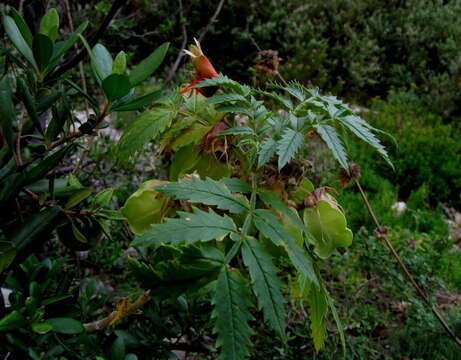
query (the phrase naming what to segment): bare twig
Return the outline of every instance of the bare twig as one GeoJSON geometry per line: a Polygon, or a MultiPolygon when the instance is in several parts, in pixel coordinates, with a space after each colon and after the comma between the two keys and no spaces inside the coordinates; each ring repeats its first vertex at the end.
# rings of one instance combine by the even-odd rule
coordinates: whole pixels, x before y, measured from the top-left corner
{"type": "MultiPolygon", "coordinates": [[[[49,145],[47,148],[48,151],[52,150],[61,145],[84,135],[86,134],[84,133],[79,130],[68,135],[63,137],[49,145]]],[[[109,103],[105,103],[104,107],[98,118],[95,122],[92,127],[93,130],[103,121],[106,116],[108,112],[109,107],[109,103]]]]}
{"type": "Polygon", "coordinates": [[[384,242],[389,249],[396,260],[399,266],[413,287],[426,304],[430,307],[432,312],[450,337],[457,345],[461,347],[461,340],[456,335],[446,322],[442,316],[431,302],[428,296],[418,284],[400,257],[387,236],[386,229],[381,226],[368,200],[366,195],[361,186],[358,180],[355,181],[363,201],[367,209],[375,224],[377,232],[377,237],[384,242]]]}
{"type": "MultiPolygon", "coordinates": [[[[115,0],[110,8],[109,12],[100,26],[94,35],[88,38],[88,42],[90,46],[95,45],[119,10],[128,0],[115,0]]],[[[64,62],[51,76],[53,78],[57,78],[62,75],[69,70],[82,61],[87,55],[87,51],[83,47],[77,54],[73,53],[71,56],[71,58],[64,62]]]]}
{"type": "Polygon", "coordinates": [[[182,59],[184,56],[184,50],[187,44],[188,40],[186,25],[184,21],[184,10],[182,0],[178,0],[179,2],[179,12],[180,22],[182,23],[181,27],[183,39],[180,50],[175,61],[172,66],[166,78],[167,83],[171,81],[174,77],[177,71],[182,59]]]}
{"type": "Polygon", "coordinates": [[[72,174],[77,174],[80,170],[80,169],[86,158],[89,154],[91,150],[91,148],[95,139],[95,137],[93,137],[88,140],[87,147],[83,152],[81,156],[80,156],[76,165],[72,172],[72,174]]]}
{"type": "Polygon", "coordinates": [[[151,31],[145,32],[141,34],[138,34],[134,32],[126,32],[122,35],[121,36],[126,39],[133,38],[139,38],[143,39],[152,35],[154,35],[158,33],[158,31],[157,30],[153,30],[151,31]]]}
{"type": "Polygon", "coordinates": [[[23,191],[35,200],[39,200],[39,195],[36,194],[27,188],[26,189],[24,186],[23,191]]]}
{"type": "Polygon", "coordinates": [[[16,204],[17,212],[19,216],[21,223],[24,223],[24,218],[22,214],[22,211],[18,198],[14,199],[16,200],[16,204]]]}
{"type": "Polygon", "coordinates": [[[21,14],[23,14],[23,10],[24,0],[20,0],[19,3],[18,12],[21,14]]]}
{"type": "Polygon", "coordinates": [[[96,211],[94,210],[89,210],[85,211],[85,210],[80,211],[68,210],[62,210],[62,213],[69,217],[85,217],[89,216],[94,215],[96,211]]]}
{"type": "Polygon", "coordinates": [[[251,35],[250,33],[249,37],[254,46],[257,48],[258,52],[260,52],[263,50],[260,47],[251,35]]]}
{"type": "Polygon", "coordinates": [[[54,142],[49,146],[47,147],[47,151],[53,150],[54,149],[59,146],[72,140],[82,136],[84,134],[79,131],[77,131],[61,138],[58,140],[54,142]]]}
{"type": "MultiPolygon", "coordinates": [[[[84,324],[84,329],[85,327],[86,332],[92,332],[102,330],[106,328],[115,322],[135,313],[146,303],[151,299],[148,291],[146,293],[140,296],[134,303],[128,302],[127,306],[124,310],[123,314],[117,311],[114,311],[104,318],[93,322],[84,324]]],[[[122,300],[129,300],[126,298],[122,300]]]]}
{"type": "Polygon", "coordinates": [[[277,71],[277,75],[282,82],[285,86],[289,86],[288,82],[284,79],[278,70],[277,71]]]}
{"type": "MultiPolygon", "coordinates": [[[[183,21],[184,15],[184,11],[183,7],[182,0],[179,0],[179,13],[180,19],[182,23],[182,28],[181,26],[182,31],[183,39],[180,50],[175,61],[170,70],[166,78],[166,82],[170,82],[174,77],[184,56],[184,50],[187,44],[188,39],[186,27],[183,21]]],[[[220,0],[218,4],[214,13],[207,24],[200,33],[198,37],[198,41],[201,42],[219,15],[223,7],[225,0],[220,0]]]]}
{"type": "MultiPolygon", "coordinates": [[[[64,0],[66,12],[68,19],[70,31],[73,33],[74,31],[74,27],[70,9],[69,1],[68,0],[64,0]]],[[[82,88],[86,94],[87,92],[87,85],[82,62],[80,62],[79,65],[79,69],[82,86],[82,88]]],[[[85,110],[86,113],[88,119],[89,116],[88,109],[88,102],[86,98],[84,96],[85,110]]],[[[76,43],[74,46],[77,51],[78,47],[76,43]]]]}
{"type": "Polygon", "coordinates": [[[21,150],[20,141],[21,143],[21,135],[22,127],[20,124],[18,131],[16,139],[16,161],[18,166],[21,167],[23,164],[21,150]]]}
{"type": "Polygon", "coordinates": [[[203,30],[201,32],[198,38],[198,41],[201,42],[204,38],[206,34],[209,30],[219,15],[219,14],[221,11],[224,4],[225,0],[220,0],[216,9],[210,20],[203,30]]]}

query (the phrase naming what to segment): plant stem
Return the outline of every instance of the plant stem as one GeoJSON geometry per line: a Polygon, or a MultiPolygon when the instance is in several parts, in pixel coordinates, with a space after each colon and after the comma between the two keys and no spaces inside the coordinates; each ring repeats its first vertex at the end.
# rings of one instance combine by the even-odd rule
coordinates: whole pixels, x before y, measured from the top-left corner
{"type": "Polygon", "coordinates": [[[21,137],[22,125],[20,125],[18,131],[16,139],[16,159],[18,167],[21,167],[23,164],[21,152],[21,137]]]}
{"type": "Polygon", "coordinates": [[[360,193],[363,201],[376,226],[377,232],[377,237],[384,242],[391,252],[391,253],[396,260],[400,268],[414,288],[427,305],[430,306],[432,312],[453,341],[459,346],[461,347],[461,341],[449,326],[436,308],[432,304],[428,296],[418,284],[404,263],[387,236],[386,231],[380,224],[369,202],[367,197],[358,180],[354,180],[360,193]]]}
{"type": "MultiPolygon", "coordinates": [[[[66,136],[56,141],[50,145],[47,149],[49,151],[59,146],[72,140],[80,137],[84,135],[86,135],[79,130],[66,136]]],[[[105,103],[102,111],[97,120],[92,128],[94,130],[104,119],[108,112],[109,107],[110,105],[109,103],[105,103]]]]}
{"type": "Polygon", "coordinates": [[[250,199],[250,209],[247,217],[245,220],[242,230],[242,237],[244,238],[248,233],[251,222],[256,205],[257,185],[255,172],[254,174],[253,172],[251,176],[252,187],[252,191],[250,199]]]}
{"type": "Polygon", "coordinates": [[[227,264],[233,259],[238,252],[249,231],[252,220],[253,214],[255,210],[256,203],[257,189],[256,175],[253,172],[252,177],[252,191],[250,199],[250,208],[248,213],[243,224],[241,234],[241,239],[235,242],[232,247],[226,255],[224,262],[227,264]]]}

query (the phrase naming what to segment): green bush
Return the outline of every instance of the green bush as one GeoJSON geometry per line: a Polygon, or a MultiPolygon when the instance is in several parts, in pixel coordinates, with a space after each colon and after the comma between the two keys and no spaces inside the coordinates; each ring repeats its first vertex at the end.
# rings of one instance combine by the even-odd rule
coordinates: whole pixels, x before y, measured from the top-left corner
{"type": "MultiPolygon", "coordinates": [[[[392,88],[414,88],[436,112],[447,114],[459,114],[460,109],[457,105],[461,98],[461,57],[459,49],[461,34],[460,1],[424,0],[392,1],[368,0],[313,0],[306,3],[302,0],[257,0],[253,1],[233,0],[225,3],[216,21],[210,27],[202,44],[218,70],[236,80],[248,82],[254,78],[253,65],[259,48],[277,50],[281,59],[281,73],[287,78],[309,83],[337,94],[367,101],[371,95],[385,97],[392,88]]],[[[122,15],[112,23],[104,37],[104,41],[112,52],[124,50],[133,55],[135,62],[147,56],[151,49],[168,40],[173,44],[166,63],[173,64],[183,41],[183,23],[189,40],[200,35],[216,9],[216,2],[209,0],[195,0],[183,1],[183,14],[179,13],[178,2],[165,0],[155,1],[139,0],[122,9],[122,15]]],[[[88,1],[75,16],[101,19],[109,9],[109,1],[88,1]]]]}
{"type": "MultiPolygon", "coordinates": [[[[416,200],[411,193],[420,190],[419,205],[421,205],[421,194],[428,204],[434,206],[440,202],[452,204],[457,207],[461,206],[461,166],[461,139],[459,125],[455,123],[445,124],[440,116],[436,115],[411,93],[393,93],[387,101],[375,101],[367,118],[374,125],[394,135],[398,146],[390,147],[391,156],[395,165],[395,172],[390,169],[381,174],[392,183],[398,184],[399,198],[405,201],[409,199],[416,200]]],[[[372,158],[363,152],[362,158],[374,167],[372,158]]]]}
{"type": "Polygon", "coordinates": [[[461,60],[458,43],[461,33],[461,22],[457,14],[460,10],[460,3],[429,0],[393,1],[382,2],[378,0],[346,1],[329,1],[313,0],[307,5],[301,4],[289,15],[299,27],[295,42],[297,45],[294,53],[289,53],[292,57],[283,69],[291,76],[309,81],[321,87],[338,90],[350,95],[366,98],[370,95],[385,95],[393,87],[415,88],[419,94],[423,94],[426,99],[436,111],[446,113],[460,112],[457,104],[461,95],[459,84],[461,77],[461,60]]]}

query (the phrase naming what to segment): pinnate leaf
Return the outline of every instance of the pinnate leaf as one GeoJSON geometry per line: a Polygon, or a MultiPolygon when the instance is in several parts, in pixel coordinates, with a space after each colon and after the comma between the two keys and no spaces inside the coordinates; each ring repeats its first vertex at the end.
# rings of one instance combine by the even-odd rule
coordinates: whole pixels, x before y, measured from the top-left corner
{"type": "Polygon", "coordinates": [[[224,179],[220,179],[220,182],[226,185],[232,193],[247,193],[251,192],[251,185],[244,181],[238,178],[222,178],[224,179]]]}
{"type": "Polygon", "coordinates": [[[258,91],[258,93],[262,94],[275,100],[278,101],[286,107],[287,109],[292,110],[293,108],[293,104],[291,100],[284,96],[276,93],[262,91],[258,91]]]}
{"type": "Polygon", "coordinates": [[[236,227],[233,221],[227,216],[220,216],[211,210],[207,212],[194,208],[194,213],[179,212],[180,217],[173,219],[167,219],[164,223],[155,225],[132,243],[135,246],[157,247],[163,243],[174,244],[191,244],[200,241],[204,242],[223,237],[232,232],[236,231],[236,227]]]}
{"type": "Polygon", "coordinates": [[[259,152],[258,163],[258,167],[260,167],[267,163],[272,157],[275,154],[276,150],[277,143],[276,142],[273,138],[268,138],[263,141],[259,152]]]}
{"type": "Polygon", "coordinates": [[[252,129],[246,126],[240,126],[238,127],[234,127],[220,132],[219,134],[222,135],[256,135],[255,131],[252,129]]]}
{"type": "Polygon", "coordinates": [[[197,88],[213,86],[221,86],[227,89],[231,90],[240,95],[247,96],[251,90],[248,86],[242,85],[224,75],[219,75],[221,76],[215,78],[207,79],[194,86],[193,88],[197,88]]]}
{"type": "Polygon", "coordinates": [[[279,198],[277,194],[272,191],[265,189],[263,189],[258,192],[258,194],[261,200],[267,205],[271,207],[278,212],[289,218],[291,222],[301,229],[308,235],[310,234],[309,230],[306,227],[301,219],[293,213],[287,205],[279,198]]]}
{"type": "Polygon", "coordinates": [[[370,125],[363,120],[359,117],[354,115],[347,116],[338,118],[339,121],[358,137],[373,147],[385,160],[393,169],[393,165],[390,160],[386,150],[377,137],[372,133],[370,125]]]}
{"type": "Polygon", "coordinates": [[[218,334],[217,346],[221,348],[220,359],[225,360],[243,360],[249,356],[249,352],[248,348],[251,343],[250,338],[252,331],[247,322],[253,318],[248,309],[251,305],[247,286],[243,277],[238,271],[224,266],[221,271],[216,283],[215,294],[213,300],[214,309],[212,315],[215,320],[214,332],[218,334]]]}
{"type": "Polygon", "coordinates": [[[211,97],[204,102],[207,104],[217,104],[236,101],[238,102],[242,102],[249,105],[248,101],[244,96],[239,94],[232,93],[230,94],[226,94],[216,95],[212,97],[211,97]]]}
{"type": "Polygon", "coordinates": [[[336,308],[334,304],[334,300],[331,297],[328,292],[322,284],[325,294],[326,298],[329,308],[330,309],[337,328],[338,330],[342,346],[343,352],[343,358],[346,359],[346,342],[344,330],[343,326],[336,308]]]}
{"type": "Polygon", "coordinates": [[[118,159],[120,163],[127,160],[131,156],[132,156],[151,140],[156,138],[169,126],[176,115],[176,111],[172,109],[161,107],[146,111],[145,111],[136,117],[126,129],[117,146],[118,159]]]}
{"type": "Polygon", "coordinates": [[[254,223],[257,229],[266,237],[272,241],[275,245],[284,247],[285,248],[292,263],[298,272],[302,280],[306,283],[309,281],[317,285],[318,285],[318,280],[313,267],[312,261],[309,254],[297,244],[295,240],[289,233],[280,223],[275,215],[273,215],[270,211],[258,209],[254,214],[254,223]]]}
{"type": "Polygon", "coordinates": [[[277,275],[277,269],[273,263],[271,255],[266,251],[259,241],[253,238],[249,238],[244,241],[242,250],[243,258],[245,264],[248,268],[258,300],[259,308],[263,310],[265,318],[273,330],[284,340],[286,336],[285,332],[286,324],[286,314],[284,308],[284,301],[281,289],[282,285],[280,280],[277,275]]]}
{"type": "Polygon", "coordinates": [[[284,167],[296,154],[299,150],[303,144],[304,138],[303,134],[294,130],[290,128],[284,129],[281,139],[277,143],[277,155],[279,156],[278,161],[278,168],[280,169],[284,167]]]}
{"type": "Polygon", "coordinates": [[[344,169],[348,169],[347,159],[347,155],[335,128],[329,125],[316,124],[318,125],[313,125],[330,150],[335,158],[340,164],[344,169]]]}
{"type": "Polygon", "coordinates": [[[201,180],[197,178],[193,178],[192,180],[166,184],[157,187],[156,189],[170,196],[173,196],[179,199],[187,200],[193,203],[199,203],[216,206],[220,209],[239,214],[248,210],[249,206],[247,201],[243,197],[234,195],[230,191],[228,187],[222,183],[208,178],[205,180],[201,180]]]}
{"type": "Polygon", "coordinates": [[[251,111],[246,107],[238,104],[223,104],[216,106],[215,110],[219,112],[232,113],[240,113],[245,115],[251,117],[252,115],[251,111]]]}
{"type": "Polygon", "coordinates": [[[117,111],[129,111],[138,110],[149,105],[160,98],[162,94],[162,90],[159,90],[152,92],[142,96],[132,99],[125,103],[112,107],[112,110],[117,111]]]}
{"type": "Polygon", "coordinates": [[[309,317],[311,322],[310,327],[315,349],[318,351],[324,346],[326,335],[326,317],[328,309],[327,299],[322,287],[311,286],[309,293],[307,297],[309,308],[309,317]]]}

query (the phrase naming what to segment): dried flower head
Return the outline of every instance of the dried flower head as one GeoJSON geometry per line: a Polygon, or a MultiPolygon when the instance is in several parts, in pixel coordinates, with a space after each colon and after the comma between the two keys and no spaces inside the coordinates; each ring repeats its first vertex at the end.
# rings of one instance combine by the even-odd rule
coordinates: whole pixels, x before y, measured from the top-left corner
{"type": "Polygon", "coordinates": [[[254,68],[258,71],[262,73],[266,73],[270,75],[274,76],[278,74],[279,63],[280,59],[278,56],[278,51],[274,50],[264,50],[258,52],[255,62],[254,68]]]}
{"type": "Polygon", "coordinates": [[[339,174],[340,182],[343,187],[347,186],[352,182],[360,178],[361,174],[360,167],[358,164],[350,162],[348,165],[349,167],[349,172],[342,168],[340,169],[339,174]]]}

